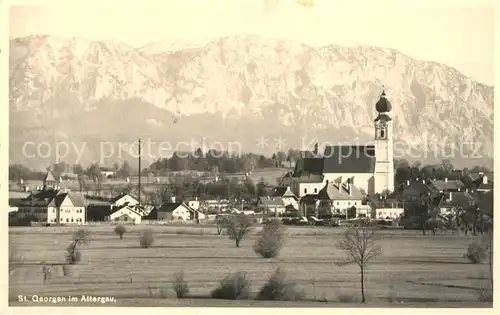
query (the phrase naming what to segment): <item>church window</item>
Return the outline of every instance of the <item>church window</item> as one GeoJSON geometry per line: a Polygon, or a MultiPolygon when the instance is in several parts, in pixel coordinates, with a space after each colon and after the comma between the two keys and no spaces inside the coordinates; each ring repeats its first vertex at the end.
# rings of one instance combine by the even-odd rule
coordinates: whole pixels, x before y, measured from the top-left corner
{"type": "Polygon", "coordinates": [[[314,188],[314,193],[317,193],[317,188],[314,188]]]}
{"type": "Polygon", "coordinates": [[[385,131],[386,130],[382,129],[380,131],[380,137],[383,138],[385,137],[385,131]]]}
{"type": "Polygon", "coordinates": [[[307,188],[304,188],[304,193],[307,194],[307,188]]]}

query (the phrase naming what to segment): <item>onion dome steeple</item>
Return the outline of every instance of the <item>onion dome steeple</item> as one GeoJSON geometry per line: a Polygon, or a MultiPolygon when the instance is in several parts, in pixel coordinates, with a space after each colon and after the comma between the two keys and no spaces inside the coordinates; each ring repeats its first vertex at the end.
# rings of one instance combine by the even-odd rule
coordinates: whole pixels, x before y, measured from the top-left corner
{"type": "Polygon", "coordinates": [[[386,97],[385,90],[385,88],[383,88],[383,90],[379,100],[376,104],[376,109],[378,113],[387,113],[391,111],[392,110],[392,106],[390,102],[386,97]]]}

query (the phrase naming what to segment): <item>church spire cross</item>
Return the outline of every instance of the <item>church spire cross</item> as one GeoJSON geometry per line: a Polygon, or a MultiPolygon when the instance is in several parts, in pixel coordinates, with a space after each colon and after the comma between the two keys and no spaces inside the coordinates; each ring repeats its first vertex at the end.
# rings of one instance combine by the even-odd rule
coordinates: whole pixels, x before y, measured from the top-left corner
{"type": "Polygon", "coordinates": [[[385,89],[385,85],[382,85],[382,92],[381,97],[386,97],[385,89]]]}

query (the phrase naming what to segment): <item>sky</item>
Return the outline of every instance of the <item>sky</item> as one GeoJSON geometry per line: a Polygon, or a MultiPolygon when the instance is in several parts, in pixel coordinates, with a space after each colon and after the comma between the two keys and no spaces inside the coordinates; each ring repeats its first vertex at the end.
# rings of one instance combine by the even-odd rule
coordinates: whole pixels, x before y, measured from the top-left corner
{"type": "Polygon", "coordinates": [[[258,35],[270,38],[294,40],[315,46],[338,45],[371,45],[396,49],[415,58],[440,62],[453,67],[476,80],[493,86],[494,13],[493,6],[494,0],[351,0],[314,0],[313,5],[308,7],[299,5],[297,0],[154,0],[134,1],[130,0],[70,1],[11,1],[10,20],[10,37],[17,37],[35,34],[47,34],[64,37],[83,37],[95,40],[117,40],[138,47],[154,42],[179,40],[204,45],[220,37],[242,34],[258,35]],[[20,4],[34,4],[29,6],[14,6],[20,4]]]}

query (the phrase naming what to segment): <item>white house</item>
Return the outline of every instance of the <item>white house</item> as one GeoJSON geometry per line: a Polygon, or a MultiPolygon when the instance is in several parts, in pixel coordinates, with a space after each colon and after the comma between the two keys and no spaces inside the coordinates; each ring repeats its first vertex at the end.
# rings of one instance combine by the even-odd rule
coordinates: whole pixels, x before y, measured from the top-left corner
{"type": "Polygon", "coordinates": [[[188,206],[194,210],[199,210],[200,208],[200,201],[197,200],[197,198],[194,200],[189,200],[187,203],[188,206]]]}
{"type": "Polygon", "coordinates": [[[292,191],[289,185],[285,187],[278,187],[274,189],[274,196],[276,197],[280,197],[282,200],[285,207],[290,205],[294,207],[294,209],[299,209],[299,199],[292,191]]]}
{"type": "Polygon", "coordinates": [[[18,214],[25,217],[29,216],[37,221],[49,224],[56,224],[79,225],[85,224],[86,220],[86,206],[84,197],[65,188],[60,189],[57,183],[50,171],[44,181],[43,187],[39,187],[37,191],[32,191],[30,195],[19,202],[18,207],[18,214]]]}
{"type": "Polygon", "coordinates": [[[125,205],[115,209],[117,210],[109,216],[110,221],[117,222],[125,224],[140,224],[142,218],[141,214],[137,211],[136,207],[134,206],[125,205]]]}
{"type": "Polygon", "coordinates": [[[129,194],[124,193],[114,198],[110,201],[113,208],[119,208],[125,205],[129,205],[132,206],[137,205],[139,204],[138,199],[129,194]]]}
{"type": "Polygon", "coordinates": [[[286,207],[281,197],[272,197],[266,196],[268,197],[259,197],[259,199],[257,203],[257,209],[261,212],[265,213],[280,214],[284,213],[286,209],[286,207]]]}
{"type": "Polygon", "coordinates": [[[346,214],[346,210],[353,207],[360,210],[370,207],[363,207],[362,202],[364,197],[359,188],[354,185],[348,183],[332,182],[327,181],[325,186],[318,195],[318,206],[329,208],[332,214],[346,214]]]}
{"type": "Polygon", "coordinates": [[[366,145],[327,145],[320,157],[317,151],[303,153],[302,158],[297,161],[292,178],[292,190],[299,198],[308,195],[317,194],[327,181],[344,183],[348,182],[368,194],[381,193],[386,190],[394,191],[393,141],[393,120],[390,114],[392,106],[386,97],[384,90],[374,108],[378,113],[374,123],[374,129],[375,133],[373,143],[366,145]]]}
{"type": "Polygon", "coordinates": [[[161,220],[165,221],[170,220],[181,220],[185,221],[194,220],[202,220],[206,219],[206,215],[198,210],[195,210],[188,206],[187,204],[179,202],[169,202],[164,204],[156,211],[156,218],[150,218],[156,220],[161,220]]]}
{"type": "Polygon", "coordinates": [[[400,218],[404,213],[404,208],[379,208],[375,209],[375,219],[390,219],[392,220],[400,218]]]}

